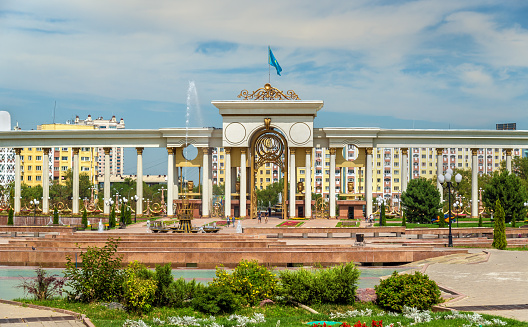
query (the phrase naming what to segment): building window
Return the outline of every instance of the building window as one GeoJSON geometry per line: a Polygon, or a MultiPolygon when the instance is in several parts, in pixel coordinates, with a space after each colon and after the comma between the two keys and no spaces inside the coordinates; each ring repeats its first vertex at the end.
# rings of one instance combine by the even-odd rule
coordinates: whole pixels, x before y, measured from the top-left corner
{"type": "Polygon", "coordinates": [[[37,176],[36,177],[36,181],[41,181],[41,177],[43,177],[39,175],[37,176]]]}
{"type": "Polygon", "coordinates": [[[32,166],[28,166],[27,169],[29,171],[33,170],[32,169],[32,166]]]}
{"type": "Polygon", "coordinates": [[[42,160],[42,156],[36,156],[36,159],[37,161],[41,161],[42,160]]]}
{"type": "Polygon", "coordinates": [[[266,178],[266,182],[270,182],[270,178],[266,178]]]}
{"type": "Polygon", "coordinates": [[[30,181],[32,180],[32,176],[28,176],[27,180],[30,181]]]}
{"type": "Polygon", "coordinates": [[[37,171],[41,171],[42,170],[42,166],[36,166],[36,169],[37,171]]]}
{"type": "Polygon", "coordinates": [[[28,161],[32,160],[32,156],[30,155],[27,156],[28,161]]]}
{"type": "Polygon", "coordinates": [[[66,161],[68,160],[68,157],[66,156],[62,156],[61,160],[66,161]]]}
{"type": "Polygon", "coordinates": [[[68,167],[66,166],[61,166],[61,171],[67,171],[68,169],[68,167]]]}

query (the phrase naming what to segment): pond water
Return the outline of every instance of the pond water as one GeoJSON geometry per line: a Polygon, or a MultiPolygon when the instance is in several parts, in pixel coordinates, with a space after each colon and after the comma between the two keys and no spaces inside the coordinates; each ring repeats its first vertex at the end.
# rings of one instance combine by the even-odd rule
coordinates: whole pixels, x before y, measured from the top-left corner
{"type": "MultiPolygon", "coordinates": [[[[16,286],[21,284],[24,278],[36,277],[35,267],[0,267],[0,298],[7,300],[24,297],[25,295],[22,289],[16,286]]],[[[379,283],[380,277],[390,275],[395,270],[399,272],[410,269],[398,267],[390,268],[385,267],[381,268],[369,268],[359,267],[361,273],[358,288],[372,288],[379,283]]],[[[172,269],[172,275],[176,278],[183,278],[187,280],[195,279],[199,282],[206,283],[210,282],[215,276],[215,269],[172,269]]],[[[45,270],[50,274],[63,276],[63,269],[50,268],[45,270]]]]}

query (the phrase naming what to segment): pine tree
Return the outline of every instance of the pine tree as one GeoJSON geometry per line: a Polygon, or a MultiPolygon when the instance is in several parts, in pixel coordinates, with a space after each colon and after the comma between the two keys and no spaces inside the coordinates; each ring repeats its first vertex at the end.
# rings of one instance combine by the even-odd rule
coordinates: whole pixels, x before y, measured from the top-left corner
{"type": "Polygon", "coordinates": [[[494,233],[492,246],[497,249],[504,250],[507,246],[506,236],[505,231],[505,213],[500,202],[500,200],[496,200],[495,209],[495,214],[494,233]]]}
{"type": "Polygon", "coordinates": [[[59,223],[59,213],[57,208],[55,206],[53,216],[53,223],[54,225],[58,225],[59,223]]]}
{"type": "Polygon", "coordinates": [[[131,207],[129,207],[131,206],[127,207],[127,211],[126,222],[128,225],[132,224],[132,222],[131,215],[132,217],[131,211],[131,207]]]}
{"type": "Polygon", "coordinates": [[[10,208],[8,212],[8,221],[7,225],[14,225],[14,212],[13,208],[10,208]]]}
{"type": "Polygon", "coordinates": [[[442,209],[441,209],[438,214],[439,224],[439,228],[445,228],[445,219],[442,209]]]}
{"type": "Polygon", "coordinates": [[[478,227],[483,227],[483,220],[482,215],[479,215],[478,227]]]}
{"type": "Polygon", "coordinates": [[[109,228],[114,228],[116,224],[115,215],[116,215],[115,210],[115,204],[112,208],[109,218],[109,228]]]}
{"type": "Polygon", "coordinates": [[[86,208],[84,208],[82,216],[82,222],[81,222],[84,228],[87,228],[88,225],[87,214],[86,208]]]}
{"type": "Polygon", "coordinates": [[[405,213],[403,212],[401,217],[402,219],[402,226],[406,227],[406,220],[405,213]]]}
{"type": "Polygon", "coordinates": [[[381,205],[380,218],[379,226],[385,226],[386,224],[386,223],[385,206],[383,202],[381,205]]]}
{"type": "Polygon", "coordinates": [[[511,225],[514,229],[516,226],[516,213],[513,213],[512,219],[511,221],[511,225]]]}

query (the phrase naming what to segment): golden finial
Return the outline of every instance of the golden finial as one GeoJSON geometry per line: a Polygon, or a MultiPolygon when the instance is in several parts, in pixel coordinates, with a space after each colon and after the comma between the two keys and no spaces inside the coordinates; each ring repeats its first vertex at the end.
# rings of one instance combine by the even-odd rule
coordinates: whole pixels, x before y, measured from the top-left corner
{"type": "Polygon", "coordinates": [[[285,95],[284,92],[278,89],[273,87],[267,82],[264,87],[256,90],[251,93],[246,90],[242,90],[238,97],[238,98],[242,98],[245,100],[300,100],[299,96],[292,90],[288,90],[285,95]]]}

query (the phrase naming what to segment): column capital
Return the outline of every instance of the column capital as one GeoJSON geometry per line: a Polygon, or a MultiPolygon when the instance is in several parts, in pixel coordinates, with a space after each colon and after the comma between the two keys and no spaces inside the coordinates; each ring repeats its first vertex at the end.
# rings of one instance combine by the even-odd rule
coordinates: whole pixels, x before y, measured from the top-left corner
{"type": "Polygon", "coordinates": [[[511,156],[512,154],[512,150],[514,149],[508,148],[506,149],[505,150],[507,156],[511,156]]]}
{"type": "Polygon", "coordinates": [[[408,148],[400,148],[402,155],[408,155],[408,148]]]}
{"type": "Polygon", "coordinates": [[[442,155],[444,150],[443,148],[436,148],[436,153],[437,157],[438,155],[442,155]]]}
{"type": "Polygon", "coordinates": [[[329,151],[330,155],[335,155],[336,153],[336,148],[329,148],[329,151]]]}
{"type": "Polygon", "coordinates": [[[203,155],[207,155],[209,154],[209,150],[211,150],[207,147],[203,147],[205,148],[202,148],[202,151],[203,155]]]}
{"type": "Polygon", "coordinates": [[[312,152],[312,148],[306,148],[305,151],[306,154],[310,154],[311,156],[312,152]]]}
{"type": "Polygon", "coordinates": [[[142,155],[144,150],[144,148],[142,147],[136,147],[136,150],[138,155],[142,155]]]}
{"type": "Polygon", "coordinates": [[[471,148],[472,157],[473,156],[477,156],[478,152],[479,149],[477,148],[471,148]]]}
{"type": "Polygon", "coordinates": [[[45,155],[49,155],[49,153],[51,149],[52,148],[44,148],[42,149],[43,151],[44,156],[45,155]]]}
{"type": "Polygon", "coordinates": [[[226,154],[230,154],[231,152],[231,147],[225,147],[224,149],[226,154]]]}
{"type": "Polygon", "coordinates": [[[79,151],[80,149],[76,147],[77,148],[72,148],[73,155],[78,155],[79,153],[79,151]]]}
{"type": "Polygon", "coordinates": [[[14,151],[15,149],[15,154],[18,155],[20,155],[22,150],[24,149],[21,148],[15,148],[14,151]]]}
{"type": "Polygon", "coordinates": [[[247,152],[247,148],[242,148],[240,149],[241,153],[246,154],[247,152]]]}
{"type": "Polygon", "coordinates": [[[175,148],[171,147],[169,147],[168,146],[167,151],[169,155],[174,155],[175,153],[175,148]]]}
{"type": "Polygon", "coordinates": [[[365,153],[368,155],[372,155],[373,151],[373,148],[372,147],[369,147],[365,148],[365,153]]]}
{"type": "Polygon", "coordinates": [[[104,153],[105,155],[109,155],[111,150],[111,148],[109,147],[104,147],[103,150],[104,148],[104,153]]]}

